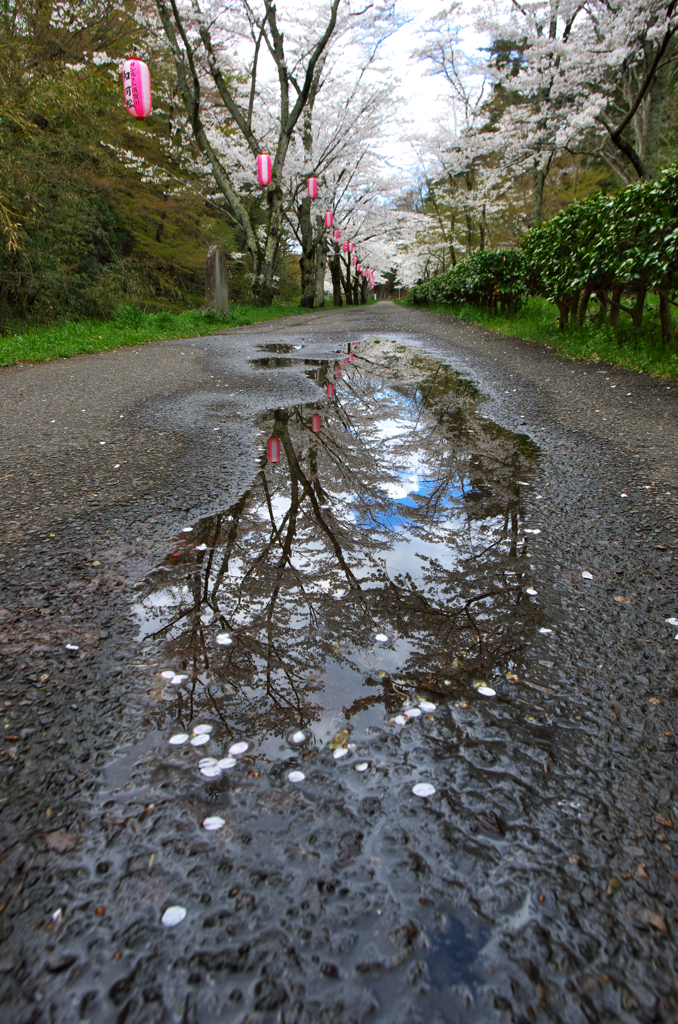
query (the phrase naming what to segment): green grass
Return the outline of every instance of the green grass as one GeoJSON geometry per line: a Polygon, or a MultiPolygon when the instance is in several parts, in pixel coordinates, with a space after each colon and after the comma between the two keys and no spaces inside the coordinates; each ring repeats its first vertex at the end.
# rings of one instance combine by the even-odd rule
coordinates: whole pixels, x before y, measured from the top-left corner
{"type": "MultiPolygon", "coordinates": [[[[120,308],[115,319],[111,321],[88,320],[64,322],[53,326],[29,327],[19,333],[9,334],[0,338],[0,365],[10,365],[25,361],[41,361],[156,341],[201,336],[217,333],[221,330],[307,312],[294,302],[263,307],[247,305],[230,306],[228,314],[218,314],[207,308],[177,313],[164,312],[147,313],[135,306],[125,305],[120,308]]],[[[330,302],[325,308],[334,308],[330,302]]]]}
{"type": "Polygon", "coordinates": [[[662,377],[678,377],[678,343],[669,348],[661,341],[657,312],[650,303],[645,314],[646,326],[641,335],[634,335],[629,325],[623,325],[619,336],[608,326],[599,327],[592,319],[581,326],[571,326],[562,334],[558,327],[558,314],[555,306],[545,299],[533,297],[526,300],[516,315],[499,314],[495,316],[491,312],[469,304],[456,306],[427,304],[421,305],[407,304],[415,308],[455,316],[464,321],[486,327],[505,335],[512,335],[536,342],[558,351],[567,358],[590,361],[600,361],[662,377]]]}

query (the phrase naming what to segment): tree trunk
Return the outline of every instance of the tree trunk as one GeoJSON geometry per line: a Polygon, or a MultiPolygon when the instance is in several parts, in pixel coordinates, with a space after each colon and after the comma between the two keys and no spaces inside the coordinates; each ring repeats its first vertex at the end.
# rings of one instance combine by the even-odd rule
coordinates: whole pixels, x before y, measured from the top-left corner
{"type": "Polygon", "coordinates": [[[467,243],[466,245],[467,253],[470,257],[472,251],[473,231],[473,224],[470,212],[467,208],[465,212],[465,216],[467,228],[467,243]]]}
{"type": "Polygon", "coordinates": [[[570,296],[567,296],[561,299],[556,299],[555,302],[559,312],[559,328],[562,333],[568,325],[568,321],[570,309],[570,296]]]}
{"type": "Polygon", "coordinates": [[[544,190],[547,172],[536,165],[533,169],[533,189],[531,210],[528,222],[530,228],[542,221],[544,190]]]}
{"type": "Polygon", "coordinates": [[[354,275],[352,282],[353,299],[356,306],[360,304],[359,287],[359,281],[357,275],[354,275]]]}
{"type": "Polygon", "coordinates": [[[302,249],[302,254],[299,260],[301,272],[301,295],[300,306],[307,308],[313,308],[314,304],[316,281],[316,243],[311,216],[311,198],[307,196],[301,200],[297,210],[300,228],[302,249]]]}
{"type": "Polygon", "coordinates": [[[334,251],[330,257],[329,264],[333,287],[333,300],[335,308],[339,308],[343,306],[342,297],[341,272],[340,265],[340,259],[338,247],[335,243],[334,251]]]}
{"type": "Polygon", "coordinates": [[[366,304],[368,300],[368,278],[361,278],[360,289],[360,300],[361,304],[366,304]]]}
{"type": "Polygon", "coordinates": [[[577,321],[580,326],[584,324],[587,310],[592,291],[592,286],[589,284],[584,287],[582,291],[577,316],[577,321]]]}
{"type": "Polygon", "coordinates": [[[317,237],[316,250],[317,251],[314,302],[315,309],[324,307],[325,301],[325,276],[327,259],[325,227],[323,218],[319,214],[316,218],[317,237]]]}
{"type": "Polygon", "coordinates": [[[485,204],[483,204],[479,228],[480,232],[480,250],[485,250],[487,229],[486,210],[485,204]]]}
{"type": "Polygon", "coordinates": [[[668,290],[659,287],[658,291],[660,303],[659,307],[662,336],[662,340],[668,344],[672,343],[674,339],[674,332],[668,290]]]}
{"type": "Polygon", "coordinates": [[[636,300],[633,309],[632,316],[633,330],[640,331],[642,327],[642,319],[647,291],[647,285],[641,284],[636,287],[636,300]]]}
{"type": "Polygon", "coordinates": [[[621,309],[620,301],[623,290],[623,286],[617,285],[612,290],[610,301],[609,322],[613,329],[617,330],[619,327],[619,321],[621,309]]]}
{"type": "Polygon", "coordinates": [[[342,274],[342,282],[347,306],[353,305],[353,299],[351,285],[351,277],[350,270],[351,264],[350,259],[350,254],[347,254],[345,261],[345,274],[342,274]]]}

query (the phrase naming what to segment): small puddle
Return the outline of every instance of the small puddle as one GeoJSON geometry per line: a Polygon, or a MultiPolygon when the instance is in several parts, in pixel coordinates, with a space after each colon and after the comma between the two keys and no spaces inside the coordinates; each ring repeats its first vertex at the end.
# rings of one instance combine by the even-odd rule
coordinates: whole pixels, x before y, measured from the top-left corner
{"type": "Polygon", "coordinates": [[[267,437],[254,485],[231,508],[197,523],[141,587],[136,608],[142,636],[162,644],[164,660],[185,677],[177,684],[158,678],[152,694],[170,703],[176,724],[207,718],[227,737],[246,737],[267,760],[278,758],[290,732],[307,730],[303,745],[313,746],[346,729],[352,737],[401,713],[417,717],[422,699],[484,700],[477,689],[485,684],[500,695],[508,672],[520,657],[520,635],[535,621],[536,607],[527,593],[526,539],[520,527],[522,501],[520,479],[528,474],[540,451],[529,439],[503,429],[478,414],[479,392],[450,368],[409,348],[383,345],[377,362],[358,358],[352,363],[311,361],[318,384],[335,384],[334,398],[265,414],[257,423],[267,437]]]}

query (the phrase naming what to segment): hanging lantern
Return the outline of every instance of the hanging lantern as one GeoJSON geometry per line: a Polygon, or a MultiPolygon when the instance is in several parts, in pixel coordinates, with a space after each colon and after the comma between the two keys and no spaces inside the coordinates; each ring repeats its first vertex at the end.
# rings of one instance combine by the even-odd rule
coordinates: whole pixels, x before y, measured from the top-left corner
{"type": "Polygon", "coordinates": [[[352,241],[349,241],[348,244],[348,251],[349,253],[353,253],[354,245],[352,241]]]}
{"type": "Polygon", "coordinates": [[[352,262],[353,266],[357,266],[357,256],[354,255],[352,258],[352,262]]]}
{"type": "Polygon", "coordinates": [[[360,272],[361,270],[361,266],[360,262],[356,262],[356,268],[357,272],[360,272]]]}
{"type": "Polygon", "coordinates": [[[139,59],[133,57],[123,63],[122,72],[124,99],[128,112],[134,117],[140,120],[145,118],[151,113],[152,105],[150,71],[147,65],[139,59]]]}
{"type": "Polygon", "coordinates": [[[344,253],[348,252],[348,244],[347,240],[344,240],[342,245],[342,249],[344,253]]]}
{"type": "Polygon", "coordinates": [[[333,398],[335,394],[335,387],[333,383],[328,382],[325,389],[327,397],[333,398]]]}
{"type": "Polygon", "coordinates": [[[276,437],[272,437],[268,439],[267,446],[267,453],[269,462],[276,463],[280,460],[281,451],[280,440],[276,437]]]}
{"type": "Polygon", "coordinates": [[[328,230],[332,228],[333,224],[333,213],[330,211],[326,211],[324,216],[325,226],[328,230]]]}
{"type": "Polygon", "coordinates": [[[321,428],[321,419],[320,415],[316,413],[312,416],[311,423],[312,431],[316,434],[320,432],[321,428]]]}
{"type": "Polygon", "coordinates": [[[336,228],[334,234],[334,240],[339,241],[341,237],[341,233],[340,229],[336,228]]]}
{"type": "Polygon", "coordinates": [[[312,199],[316,199],[318,191],[318,179],[312,176],[308,178],[308,196],[312,199]]]}
{"type": "Polygon", "coordinates": [[[272,166],[270,156],[266,154],[260,154],[257,158],[257,175],[259,183],[263,188],[270,184],[272,177],[272,166]]]}

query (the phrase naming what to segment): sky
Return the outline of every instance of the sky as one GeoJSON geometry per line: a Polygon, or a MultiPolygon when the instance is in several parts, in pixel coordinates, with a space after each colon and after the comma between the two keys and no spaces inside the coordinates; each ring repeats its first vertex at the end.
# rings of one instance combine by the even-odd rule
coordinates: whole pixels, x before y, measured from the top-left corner
{"type": "MultiPolygon", "coordinates": [[[[400,11],[407,14],[411,20],[390,39],[384,52],[384,61],[397,71],[402,83],[400,91],[401,124],[409,121],[412,131],[435,134],[436,126],[449,117],[448,103],[449,87],[442,77],[427,74],[427,62],[411,58],[411,52],[421,47],[423,40],[421,33],[424,25],[432,17],[450,6],[450,0],[419,0],[415,3],[401,0],[400,11]]],[[[411,172],[416,163],[416,152],[409,146],[404,146],[398,138],[399,131],[397,127],[383,139],[382,152],[395,169],[411,172]]],[[[469,55],[488,43],[486,37],[475,32],[470,26],[472,10],[477,6],[477,0],[462,0],[468,26],[462,33],[463,47],[469,55]]]]}

